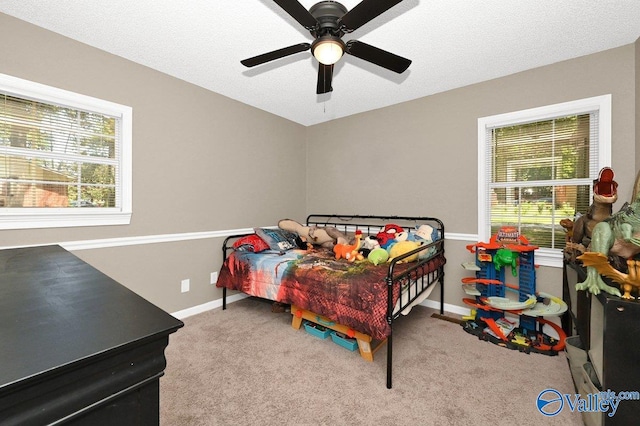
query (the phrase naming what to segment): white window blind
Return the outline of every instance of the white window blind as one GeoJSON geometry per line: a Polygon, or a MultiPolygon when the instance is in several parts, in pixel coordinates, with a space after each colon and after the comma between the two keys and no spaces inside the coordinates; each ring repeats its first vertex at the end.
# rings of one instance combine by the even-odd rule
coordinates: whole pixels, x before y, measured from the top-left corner
{"type": "Polygon", "coordinates": [[[479,120],[479,143],[482,153],[479,157],[479,208],[479,232],[486,240],[502,226],[514,226],[533,244],[559,254],[565,244],[565,231],[559,224],[563,218],[575,219],[576,214],[584,214],[591,203],[593,182],[602,167],[609,166],[610,150],[610,97],[607,96],[520,112],[508,115],[490,117],[479,120]],[[604,127],[601,118],[603,114],[607,115],[604,127]]]}
{"type": "Polygon", "coordinates": [[[0,229],[37,227],[74,226],[129,223],[131,211],[130,187],[131,175],[130,155],[131,133],[131,108],[22,80],[0,75],[0,220],[0,229]]]}

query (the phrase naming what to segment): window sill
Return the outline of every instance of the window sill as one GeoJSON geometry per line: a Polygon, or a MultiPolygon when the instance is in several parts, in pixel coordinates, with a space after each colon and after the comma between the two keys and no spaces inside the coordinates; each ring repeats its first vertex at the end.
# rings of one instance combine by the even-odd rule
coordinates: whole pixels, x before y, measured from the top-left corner
{"type": "Polygon", "coordinates": [[[536,265],[561,268],[563,263],[563,254],[561,250],[557,249],[550,249],[540,248],[535,251],[535,261],[536,265]]]}
{"type": "Polygon", "coordinates": [[[0,212],[0,230],[19,229],[27,229],[69,227],[99,226],[120,225],[126,225],[130,224],[131,216],[131,212],[124,212],[104,209],[106,210],[88,212],[86,211],[64,211],[56,210],[56,212],[12,212],[8,213],[0,212]]]}

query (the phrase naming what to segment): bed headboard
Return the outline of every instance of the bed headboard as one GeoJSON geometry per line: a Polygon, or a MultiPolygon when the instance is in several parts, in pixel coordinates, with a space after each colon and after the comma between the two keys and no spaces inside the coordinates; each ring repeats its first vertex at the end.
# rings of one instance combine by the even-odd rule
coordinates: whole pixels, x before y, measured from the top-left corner
{"type": "Polygon", "coordinates": [[[441,220],[434,217],[408,216],[344,215],[331,214],[327,215],[319,214],[312,214],[307,217],[306,222],[307,226],[332,226],[346,234],[351,234],[360,229],[365,234],[374,235],[382,229],[387,224],[392,223],[402,227],[407,231],[413,231],[421,225],[427,224],[438,230],[441,238],[444,238],[444,225],[441,220]]]}
{"type": "MultiPolygon", "coordinates": [[[[365,215],[312,214],[307,217],[306,222],[306,226],[332,226],[346,235],[352,235],[355,231],[359,230],[366,235],[375,235],[387,224],[391,223],[403,227],[407,232],[411,231],[415,231],[416,227],[426,224],[438,231],[439,236],[437,244],[440,246],[439,250],[443,250],[444,230],[444,224],[440,219],[431,217],[415,216],[387,216],[365,215]]],[[[244,233],[229,236],[224,240],[222,245],[223,259],[227,259],[227,253],[233,250],[232,242],[243,236],[251,235],[249,233],[244,233]]]]}

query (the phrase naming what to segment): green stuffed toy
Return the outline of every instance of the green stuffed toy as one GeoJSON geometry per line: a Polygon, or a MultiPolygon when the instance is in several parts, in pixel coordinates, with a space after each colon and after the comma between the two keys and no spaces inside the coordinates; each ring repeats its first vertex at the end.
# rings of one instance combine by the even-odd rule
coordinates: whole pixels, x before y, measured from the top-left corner
{"type": "Polygon", "coordinates": [[[378,265],[386,262],[389,258],[389,254],[385,249],[378,247],[370,251],[370,252],[367,257],[368,260],[375,265],[378,265]]]}

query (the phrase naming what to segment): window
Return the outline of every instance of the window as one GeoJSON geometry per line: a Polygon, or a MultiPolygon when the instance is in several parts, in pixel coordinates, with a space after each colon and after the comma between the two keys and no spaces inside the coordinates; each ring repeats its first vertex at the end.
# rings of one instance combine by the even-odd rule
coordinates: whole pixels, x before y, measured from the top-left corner
{"type": "Polygon", "coordinates": [[[0,74],[0,229],[8,229],[129,224],[131,215],[131,167],[132,111],[129,107],[0,74]]]}
{"type": "Polygon", "coordinates": [[[487,241],[502,226],[514,226],[533,244],[541,248],[537,252],[537,263],[549,266],[561,266],[561,251],[565,244],[565,232],[558,222],[565,218],[574,219],[577,214],[584,214],[592,201],[592,185],[602,167],[610,166],[611,146],[611,95],[606,95],[572,102],[482,118],[478,120],[479,155],[478,159],[479,203],[478,233],[480,241],[487,241]]]}

